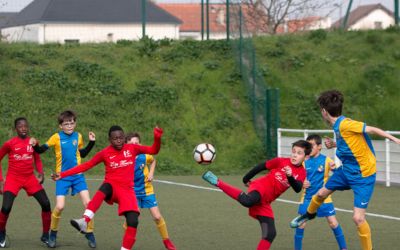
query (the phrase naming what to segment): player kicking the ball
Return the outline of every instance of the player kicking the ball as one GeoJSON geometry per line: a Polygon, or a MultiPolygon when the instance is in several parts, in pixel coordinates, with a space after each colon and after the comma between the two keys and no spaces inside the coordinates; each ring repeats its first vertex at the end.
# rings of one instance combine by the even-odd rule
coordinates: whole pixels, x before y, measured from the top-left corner
{"type": "Polygon", "coordinates": [[[262,237],[257,246],[257,250],[269,250],[276,235],[276,231],[274,221],[274,216],[271,203],[276,199],[290,187],[297,193],[301,191],[306,176],[306,172],[302,164],[311,151],[311,144],[303,140],[299,140],[292,144],[292,152],[290,158],[276,158],[259,164],[249,171],[243,178],[243,183],[249,188],[247,193],[224,182],[216,176],[209,170],[203,175],[203,179],[220,189],[229,196],[237,201],[241,204],[249,209],[249,215],[258,220],[261,226],[262,237]],[[265,176],[258,178],[253,181],[250,181],[254,176],[264,170],[270,170],[265,176]]]}

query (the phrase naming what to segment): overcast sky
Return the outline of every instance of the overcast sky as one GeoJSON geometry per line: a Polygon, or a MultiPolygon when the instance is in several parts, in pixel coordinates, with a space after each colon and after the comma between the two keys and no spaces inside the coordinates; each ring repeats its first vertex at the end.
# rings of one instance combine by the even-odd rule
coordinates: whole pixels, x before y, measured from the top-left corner
{"type": "MultiPolygon", "coordinates": [[[[33,0],[0,0],[0,12],[18,12],[33,0]]],[[[332,3],[342,4],[341,5],[341,12],[340,8],[333,9],[329,9],[321,10],[321,12],[327,13],[331,13],[331,17],[334,21],[339,18],[340,12],[344,15],[346,11],[348,4],[350,0],[332,0],[332,3]]],[[[394,9],[394,0],[353,0],[353,4],[352,9],[356,8],[361,5],[381,3],[388,8],[393,11],[394,9]]],[[[200,3],[202,0],[154,0],[157,2],[191,2],[200,3]]],[[[210,2],[217,2],[219,3],[225,0],[210,0],[210,2]]],[[[238,0],[231,0],[232,2],[238,0]]],[[[327,14],[321,14],[322,16],[327,14]]]]}

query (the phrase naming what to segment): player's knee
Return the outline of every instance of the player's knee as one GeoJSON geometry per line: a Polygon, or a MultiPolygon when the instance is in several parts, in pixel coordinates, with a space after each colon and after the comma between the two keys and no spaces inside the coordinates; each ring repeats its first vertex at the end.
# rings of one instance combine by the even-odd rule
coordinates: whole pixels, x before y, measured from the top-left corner
{"type": "Polygon", "coordinates": [[[46,199],[39,205],[41,205],[42,211],[47,212],[51,211],[51,207],[50,202],[48,199],[46,199]]]}
{"type": "Polygon", "coordinates": [[[357,225],[359,225],[365,222],[365,216],[364,216],[360,214],[354,214],[352,220],[353,218],[354,223],[357,225]]]}
{"type": "Polygon", "coordinates": [[[161,214],[157,214],[159,215],[153,215],[153,220],[157,223],[159,223],[160,222],[162,218],[161,214]]]}
{"type": "Polygon", "coordinates": [[[319,190],[316,195],[319,200],[324,200],[327,196],[328,195],[324,195],[326,194],[321,190],[319,190]]]}
{"type": "Polygon", "coordinates": [[[331,229],[332,228],[333,229],[337,227],[338,226],[338,222],[336,221],[328,221],[328,223],[331,229]]]}
{"type": "Polygon", "coordinates": [[[238,198],[238,202],[244,206],[249,208],[258,203],[259,201],[258,197],[253,197],[247,194],[242,192],[239,196],[238,198]]]}
{"type": "Polygon", "coordinates": [[[60,212],[62,212],[64,208],[64,204],[56,204],[55,209],[59,211],[60,212]]]}

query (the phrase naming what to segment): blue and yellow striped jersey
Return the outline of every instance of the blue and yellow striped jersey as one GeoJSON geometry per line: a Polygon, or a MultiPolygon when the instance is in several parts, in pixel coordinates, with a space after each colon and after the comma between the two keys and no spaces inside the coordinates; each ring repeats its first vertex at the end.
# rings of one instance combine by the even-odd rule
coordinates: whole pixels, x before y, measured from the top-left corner
{"type": "MultiPolygon", "coordinates": [[[[54,147],[56,158],[56,171],[57,173],[65,171],[81,163],[81,159],[79,151],[83,146],[83,139],[80,133],[74,132],[69,135],[63,132],[64,131],[60,131],[50,137],[46,143],[46,147],[54,147]]],[[[69,177],[66,179],[72,179],[75,177],[73,176],[69,177]]]]}
{"type": "Polygon", "coordinates": [[[141,154],[136,157],[135,164],[134,185],[134,189],[137,197],[143,196],[142,197],[147,195],[154,194],[154,191],[153,186],[151,182],[147,181],[147,177],[149,173],[149,169],[150,165],[154,160],[153,156],[151,155],[145,154],[141,154]]]}
{"type": "Polygon", "coordinates": [[[368,135],[365,131],[366,124],[362,122],[352,120],[343,116],[340,116],[335,123],[333,127],[336,137],[337,149],[336,154],[342,162],[344,172],[352,174],[360,173],[364,177],[370,176],[376,173],[376,159],[374,149],[371,141],[368,135]]]}
{"type": "MultiPolygon", "coordinates": [[[[322,188],[329,178],[330,167],[329,163],[334,161],[328,157],[324,155],[320,154],[319,156],[315,157],[311,157],[307,160],[304,163],[307,175],[307,179],[310,183],[310,187],[304,190],[302,195],[301,202],[305,199],[307,200],[311,200],[312,196],[317,193],[320,188],[322,188]]],[[[331,196],[327,196],[329,197],[323,203],[328,203],[332,202],[331,196]]]]}

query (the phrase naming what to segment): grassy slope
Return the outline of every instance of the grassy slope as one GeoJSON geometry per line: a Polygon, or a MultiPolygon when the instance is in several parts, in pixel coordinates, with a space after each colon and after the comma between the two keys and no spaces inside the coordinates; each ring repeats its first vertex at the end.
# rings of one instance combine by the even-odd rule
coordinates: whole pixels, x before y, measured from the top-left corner
{"type": "MultiPolygon", "coordinates": [[[[86,139],[88,130],[96,131],[98,143],[93,151],[97,151],[108,144],[107,139],[108,128],[112,125],[119,124],[127,131],[138,131],[142,133],[144,144],[152,144],[152,128],[157,124],[165,129],[164,144],[159,157],[159,171],[184,174],[201,172],[205,169],[197,165],[192,159],[192,151],[195,145],[205,141],[214,144],[217,150],[217,162],[211,167],[220,172],[237,172],[238,167],[245,167],[262,159],[262,147],[255,135],[249,115],[249,108],[244,89],[235,73],[235,64],[228,47],[222,42],[199,43],[195,42],[162,42],[147,41],[141,43],[109,44],[70,46],[48,45],[40,46],[29,44],[0,44],[0,101],[1,105],[0,136],[2,142],[13,135],[11,128],[13,120],[19,116],[25,116],[30,120],[32,133],[44,143],[50,135],[58,130],[56,119],[58,113],[67,108],[72,108],[79,113],[77,130],[83,133],[86,139]]],[[[44,157],[47,166],[54,166],[53,153],[47,153],[44,157]]]]}
{"type": "Polygon", "coordinates": [[[281,127],[296,128],[320,128],[324,127],[319,117],[319,113],[314,101],[321,91],[335,88],[344,92],[345,96],[344,114],[355,119],[367,121],[369,125],[376,125],[388,130],[400,130],[397,122],[400,118],[398,110],[398,95],[400,88],[400,32],[391,30],[385,31],[351,32],[342,33],[338,32],[327,33],[318,31],[302,35],[295,35],[257,38],[256,42],[257,52],[260,67],[268,84],[281,88],[281,127]]]}

